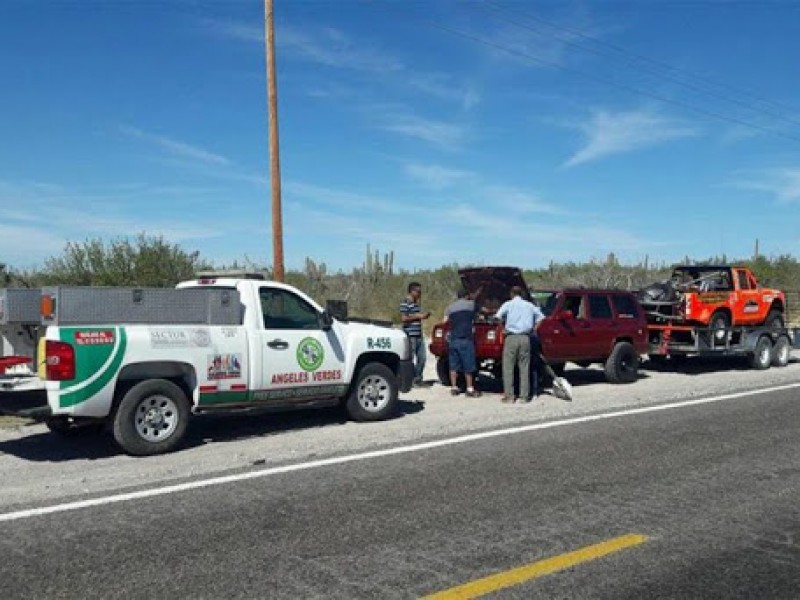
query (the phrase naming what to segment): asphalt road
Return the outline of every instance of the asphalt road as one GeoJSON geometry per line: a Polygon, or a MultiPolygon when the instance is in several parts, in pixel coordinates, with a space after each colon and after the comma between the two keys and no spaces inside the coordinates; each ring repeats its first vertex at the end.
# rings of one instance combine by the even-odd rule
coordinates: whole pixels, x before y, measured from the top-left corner
{"type": "Polygon", "coordinates": [[[796,441],[800,415],[799,391],[794,389],[675,409],[527,431],[400,454],[305,469],[159,496],[0,522],[0,592],[3,598],[146,598],[181,597],[204,598],[413,598],[631,533],[648,536],[640,545],[505,589],[494,598],[797,598],[800,587],[800,446],[796,441]]]}

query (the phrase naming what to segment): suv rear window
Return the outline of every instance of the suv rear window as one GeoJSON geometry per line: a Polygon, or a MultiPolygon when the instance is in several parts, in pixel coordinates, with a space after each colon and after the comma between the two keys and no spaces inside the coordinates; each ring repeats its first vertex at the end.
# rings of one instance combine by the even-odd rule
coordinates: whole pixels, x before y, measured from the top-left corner
{"type": "Polygon", "coordinates": [[[617,294],[613,296],[613,301],[616,312],[619,317],[623,317],[634,318],[638,315],[638,311],[636,303],[632,296],[625,294],[617,294]]]}
{"type": "Polygon", "coordinates": [[[613,315],[607,295],[593,294],[589,294],[589,305],[591,318],[596,319],[611,319],[613,315]]]}

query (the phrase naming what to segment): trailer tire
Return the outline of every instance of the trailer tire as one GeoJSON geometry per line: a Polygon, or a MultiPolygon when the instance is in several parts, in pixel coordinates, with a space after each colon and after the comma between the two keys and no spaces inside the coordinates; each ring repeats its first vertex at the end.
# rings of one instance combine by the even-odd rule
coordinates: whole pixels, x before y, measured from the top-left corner
{"type": "Polygon", "coordinates": [[[348,395],[345,405],[346,410],[351,419],[358,421],[375,421],[384,420],[395,412],[398,400],[398,387],[394,373],[384,363],[375,362],[365,364],[358,373],[348,395]]]}
{"type": "Polygon", "coordinates": [[[611,383],[633,383],[638,377],[638,371],[640,359],[633,346],[630,342],[621,341],[616,344],[605,364],[605,372],[607,380],[611,383]]]}
{"type": "Polygon", "coordinates": [[[771,365],[777,367],[784,367],[788,365],[790,358],[790,354],[791,346],[789,338],[781,334],[777,339],[774,344],[772,351],[772,356],[771,365]]]}
{"type": "Polygon", "coordinates": [[[116,442],[126,453],[136,456],[145,456],[166,453],[176,448],[186,433],[190,411],[189,402],[183,390],[173,382],[163,379],[153,379],[139,382],[131,387],[124,395],[113,416],[113,434],[116,442]]]}
{"type": "Polygon", "coordinates": [[[766,370],[771,366],[773,354],[772,351],[772,342],[768,334],[760,336],[755,345],[752,356],[750,358],[750,366],[756,370],[766,370]]]}

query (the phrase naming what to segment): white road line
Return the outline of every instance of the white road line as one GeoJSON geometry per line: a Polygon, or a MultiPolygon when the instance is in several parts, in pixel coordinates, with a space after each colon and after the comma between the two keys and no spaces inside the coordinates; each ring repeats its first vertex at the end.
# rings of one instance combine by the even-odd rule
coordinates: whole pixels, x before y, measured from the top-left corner
{"type": "Polygon", "coordinates": [[[532,424],[466,435],[440,440],[380,450],[258,470],[233,475],[223,476],[145,490],[5,513],[0,513],[0,522],[14,521],[39,516],[128,501],[148,498],[276,475],[420,451],[491,438],[584,423],[706,404],[796,388],[800,388],[800,382],[762,389],[651,406],[532,424]]]}

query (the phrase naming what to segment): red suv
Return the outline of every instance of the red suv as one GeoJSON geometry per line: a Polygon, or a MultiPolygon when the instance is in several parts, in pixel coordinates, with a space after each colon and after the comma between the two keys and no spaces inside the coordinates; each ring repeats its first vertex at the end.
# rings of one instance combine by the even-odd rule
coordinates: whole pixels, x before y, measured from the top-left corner
{"type": "MultiPolygon", "coordinates": [[[[640,356],[648,351],[647,325],[645,315],[635,296],[630,292],[618,290],[588,289],[569,289],[541,292],[530,292],[526,286],[520,269],[511,267],[483,267],[464,269],[458,271],[465,289],[476,295],[477,305],[496,311],[503,302],[509,299],[511,286],[518,285],[540,305],[546,317],[538,327],[543,354],[557,372],[563,369],[565,362],[572,362],[585,367],[593,363],[604,363],[607,380],[613,383],[625,383],[637,380],[640,356]]],[[[503,325],[478,316],[474,326],[477,359],[480,370],[490,371],[498,380],[502,373],[503,325]]],[[[449,328],[446,322],[434,326],[430,350],[437,358],[437,373],[443,384],[449,385],[449,367],[447,347],[449,328]]]]}

